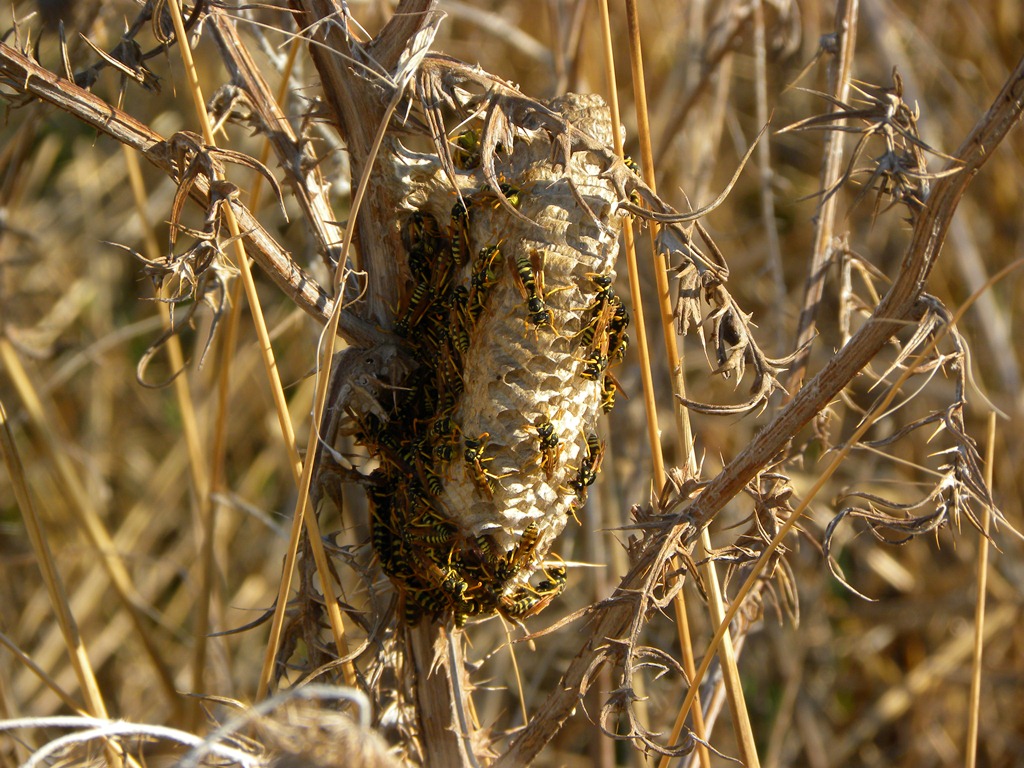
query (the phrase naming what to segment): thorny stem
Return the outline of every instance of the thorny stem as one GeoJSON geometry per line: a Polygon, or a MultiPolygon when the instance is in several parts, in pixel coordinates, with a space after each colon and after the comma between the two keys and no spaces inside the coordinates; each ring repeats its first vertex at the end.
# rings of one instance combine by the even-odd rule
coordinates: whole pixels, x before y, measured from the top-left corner
{"type": "MultiPolygon", "coordinates": [[[[673,393],[673,410],[676,422],[676,436],[680,458],[686,461],[687,477],[697,477],[697,462],[693,452],[693,436],[688,412],[682,400],[686,394],[682,362],[675,332],[668,279],[668,262],[666,254],[657,248],[657,226],[653,221],[650,225],[650,236],[662,330],[673,393]]],[[[631,61],[642,162],[645,180],[652,192],[657,194],[643,64],[638,9],[636,0],[626,0],[631,61]]],[[[722,653],[722,664],[733,721],[744,762],[750,766],[757,766],[758,760],[749,719],[742,693],[735,653],[731,640],[727,636],[722,653]]],[[[686,610],[684,591],[679,589],[673,601],[685,669],[693,666],[692,642],[688,633],[688,623],[682,616],[686,610]]],[[[704,566],[709,587],[708,609],[714,622],[720,622],[723,612],[722,597],[713,560],[708,558],[704,566]]],[[[712,549],[708,532],[705,527],[701,532],[701,547],[708,552],[712,549]]],[[[704,738],[702,716],[695,712],[695,726],[699,727],[698,738],[704,738]]],[[[665,487],[663,474],[655,477],[657,489],[665,487]]]]}
{"type": "MultiPolygon", "coordinates": [[[[222,56],[231,73],[232,80],[243,89],[260,121],[265,140],[260,161],[265,166],[271,147],[275,150],[279,163],[285,170],[284,177],[302,211],[304,221],[312,232],[327,268],[333,270],[339,261],[337,251],[344,231],[333,211],[328,194],[330,186],[325,180],[310,144],[296,135],[281,104],[285,103],[291,72],[298,54],[302,48],[302,37],[296,36],[292,41],[278,95],[273,95],[259,68],[240,38],[234,20],[224,13],[216,13],[213,18],[214,37],[222,51],[222,56]]],[[[255,172],[248,203],[249,210],[257,210],[264,177],[255,172]]]]}
{"type": "Polygon", "coordinates": [[[916,221],[911,241],[892,285],[866,325],[791,400],[762,432],[700,492],[670,530],[657,533],[641,554],[639,563],[623,578],[615,595],[591,613],[591,631],[563,675],[561,683],[497,763],[495,768],[509,768],[528,763],[559,730],[578,702],[582,686],[607,662],[615,658],[609,641],[625,638],[633,620],[645,621],[646,601],[641,592],[651,573],[657,573],[692,527],[704,527],[769,461],[785,448],[794,434],[818,414],[875,356],[910,315],[940,251],[953,215],[970,182],[1024,112],[1024,58],[1020,59],[990,108],[954,155],[959,172],[938,178],[916,221]]]}
{"type": "MultiPolygon", "coordinates": [[[[223,490],[226,470],[228,397],[230,393],[232,361],[236,347],[241,311],[242,284],[236,280],[232,285],[230,308],[220,347],[221,364],[218,371],[215,415],[211,454],[210,494],[219,493],[223,490]]],[[[300,45],[297,38],[291,47],[277,96],[277,103],[281,103],[285,98],[290,76],[300,45]]],[[[249,200],[251,210],[259,210],[263,178],[259,172],[254,171],[249,200]]],[[[259,162],[265,166],[269,156],[271,144],[269,139],[264,141],[259,162]]],[[[213,557],[212,541],[208,553],[204,552],[204,556],[213,557]]],[[[222,17],[216,17],[219,29],[222,17]]]]}
{"type": "MultiPolygon", "coordinates": [[[[148,126],[94,94],[51,72],[7,44],[0,42],[0,82],[16,91],[50,103],[100,132],[138,151],[157,168],[172,176],[177,172],[165,139],[148,126]]],[[[335,302],[313,278],[303,271],[246,207],[234,200],[231,207],[245,236],[247,253],[298,307],[322,324],[327,321],[335,302]]],[[[388,340],[385,334],[347,309],[342,309],[339,324],[339,333],[353,343],[368,347],[388,340]]],[[[191,186],[190,195],[205,211],[209,206],[210,180],[200,174],[191,186]]]]}
{"type": "MultiPolygon", "coordinates": [[[[646,326],[637,260],[634,228],[632,221],[626,221],[622,229],[623,242],[637,341],[637,351],[644,401],[648,442],[652,460],[652,475],[664,481],[665,473],[649,349],[647,339],[646,326]]],[[[621,121],[615,70],[608,0],[602,0],[600,6],[606,82],[612,130],[613,148],[617,156],[624,158],[623,139],[619,128],[621,121]]],[[[677,614],[682,612],[681,621],[676,618],[684,664],[689,660],[692,667],[692,644],[689,639],[684,605],[681,609],[677,604],[677,614]]],[[[698,726],[703,734],[703,723],[698,726]]]]}
{"type": "MultiPolygon", "coordinates": [[[[298,531],[305,525],[316,562],[326,607],[339,655],[344,659],[348,654],[348,646],[343,623],[331,580],[331,572],[315,516],[307,514],[308,479],[311,474],[311,464],[305,467],[298,455],[294,432],[255,284],[240,235],[241,231],[231,205],[225,207],[225,221],[232,238],[236,256],[256,330],[260,348],[294,477],[299,486],[299,496],[271,629],[257,694],[260,699],[266,694],[280,637],[299,541],[298,531]]],[[[169,6],[183,61],[206,144],[212,147],[216,144],[191,52],[180,8],[177,2],[172,2],[169,6]]],[[[354,670],[346,669],[347,683],[355,683],[354,670]]]]}
{"type": "MultiPolygon", "coordinates": [[[[966,311],[982,293],[984,289],[976,292],[958,310],[950,322],[939,330],[907,366],[881,399],[866,413],[857,427],[841,448],[835,453],[826,469],[820,475],[790,516],[775,535],[752,567],[739,591],[740,595],[749,593],[760,578],[769,560],[809,507],[813,500],[871,427],[881,418],[885,416],[890,405],[902,391],[903,385],[918,371],[948,333],[950,328],[954,327],[966,311]]],[[[719,626],[710,644],[710,650],[697,672],[694,685],[698,684],[709,668],[713,650],[727,634],[729,626],[742,606],[742,601],[737,598],[719,626]]],[[[1024,262],[1018,261],[1009,265],[991,278],[986,289],[1024,262]]],[[[991,507],[986,503],[983,533],[986,538],[991,507]]],[[[694,700],[693,688],[684,701],[684,709],[691,705],[694,700]]],[[[980,644],[984,633],[976,628],[975,642],[980,644]]],[[[986,485],[991,487],[991,474],[986,475],[986,485]]],[[[976,644],[975,651],[980,655],[980,650],[976,644]]],[[[984,611],[983,600],[979,607],[984,611]]],[[[980,621],[980,613],[975,621],[980,621]]]]}
{"type": "MultiPolygon", "coordinates": [[[[366,314],[376,322],[386,326],[400,285],[399,262],[394,257],[402,248],[397,228],[390,226],[396,202],[388,197],[385,185],[368,185],[371,170],[392,110],[405,87],[399,83],[390,106],[381,105],[379,94],[360,72],[353,72],[352,62],[372,62],[375,73],[395,73],[401,53],[429,21],[437,0],[403,0],[383,30],[368,44],[355,43],[344,31],[347,15],[341,4],[330,0],[291,0],[300,25],[308,29],[311,57],[321,78],[324,96],[340,133],[346,138],[353,176],[361,179],[353,205],[365,194],[365,200],[357,216],[354,212],[342,249],[342,260],[354,234],[360,237],[360,255],[367,274],[366,314]]],[[[416,702],[426,765],[446,766],[472,765],[476,758],[471,747],[472,734],[467,734],[466,701],[454,696],[453,686],[462,684],[463,666],[459,634],[452,643],[443,643],[444,626],[425,622],[407,633],[407,647],[416,676],[416,702]],[[447,664],[435,666],[435,653],[447,651],[447,664]]]]}

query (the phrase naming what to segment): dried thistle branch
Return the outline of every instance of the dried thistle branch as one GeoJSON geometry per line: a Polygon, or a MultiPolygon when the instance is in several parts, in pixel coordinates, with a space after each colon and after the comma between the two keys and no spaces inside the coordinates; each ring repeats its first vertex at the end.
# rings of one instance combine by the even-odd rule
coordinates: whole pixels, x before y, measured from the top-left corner
{"type": "MultiPolygon", "coordinates": [[[[303,211],[303,218],[312,231],[325,265],[333,272],[337,267],[343,230],[338,223],[329,199],[330,183],[323,178],[319,160],[315,155],[307,137],[295,135],[285,112],[275,99],[267,83],[248,50],[239,37],[234,21],[221,10],[215,9],[212,13],[214,36],[231,71],[234,88],[245,95],[250,112],[253,129],[265,136],[272,146],[285,175],[285,180],[303,211]]],[[[230,106],[224,109],[230,115],[230,106]]],[[[235,93],[229,101],[234,102],[235,93]]]]}
{"type": "Polygon", "coordinates": [[[915,333],[901,348],[894,362],[878,382],[911,356],[926,347],[936,335],[941,333],[952,342],[952,353],[941,353],[935,350],[915,367],[915,373],[929,377],[941,371],[955,379],[953,400],[943,408],[915,420],[882,439],[862,442],[864,446],[875,449],[891,448],[920,429],[932,427],[929,443],[943,435],[949,446],[932,453],[942,461],[934,470],[936,478],[932,488],[917,500],[908,502],[861,490],[847,491],[838,502],[842,509],[826,528],[823,545],[827,561],[833,573],[844,585],[859,594],[845,579],[832,553],[834,537],[840,523],[849,518],[863,519],[868,522],[871,531],[879,540],[893,544],[902,544],[924,533],[936,532],[951,525],[959,529],[963,516],[978,530],[983,532],[978,512],[979,508],[991,510],[1001,519],[984,477],[981,459],[975,442],[967,434],[964,422],[968,370],[966,344],[952,323],[950,314],[935,297],[924,295],[920,303],[920,319],[915,333]]]}
{"type": "Polygon", "coordinates": [[[926,279],[941,249],[949,224],[970,182],[1024,113],[1024,58],[1011,73],[991,106],[953,156],[959,162],[958,172],[936,179],[917,219],[898,274],[871,319],[788,404],[717,477],[713,478],[680,512],[666,521],[666,527],[646,539],[637,562],[608,601],[595,607],[588,620],[588,634],[563,675],[560,685],[536,712],[533,719],[495,764],[496,768],[507,768],[529,762],[556,733],[579,700],[583,685],[608,659],[608,644],[645,622],[651,604],[650,591],[676,551],[692,542],[701,526],[707,525],[717,512],[747,485],[786,446],[796,432],[813,419],[866,366],[913,313],[926,279]]]}
{"type": "MultiPolygon", "coordinates": [[[[169,141],[130,115],[116,108],[97,96],[61,78],[39,65],[29,57],[4,43],[0,43],[0,82],[18,93],[48,102],[117,141],[138,151],[154,165],[169,175],[179,174],[169,141]]],[[[295,262],[288,253],[241,203],[232,200],[232,205],[246,238],[247,253],[263,268],[274,282],[303,310],[323,323],[333,309],[333,300],[322,287],[295,262]]],[[[338,331],[351,342],[368,346],[385,339],[384,335],[370,324],[343,308],[338,331]]],[[[204,211],[209,209],[211,191],[209,178],[200,174],[188,192],[204,211]]]]}

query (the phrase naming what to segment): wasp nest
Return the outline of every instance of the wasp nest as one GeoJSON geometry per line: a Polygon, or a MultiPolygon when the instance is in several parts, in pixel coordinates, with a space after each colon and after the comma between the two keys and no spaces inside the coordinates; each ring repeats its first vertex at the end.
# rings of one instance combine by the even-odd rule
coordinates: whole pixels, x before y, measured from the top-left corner
{"type": "MultiPolygon", "coordinates": [[[[381,463],[371,477],[373,543],[383,568],[402,594],[406,622],[452,617],[458,627],[471,617],[500,613],[517,620],[541,609],[564,588],[567,572],[550,547],[584,499],[600,468],[603,446],[596,433],[596,417],[612,408],[617,384],[607,368],[622,358],[627,342],[628,315],[613,288],[621,216],[615,213],[616,195],[597,159],[586,152],[574,152],[567,167],[554,167],[552,139],[545,131],[521,132],[507,149],[499,148],[495,184],[488,184],[480,167],[480,128],[470,126],[452,141],[457,191],[439,163],[420,160],[401,167],[411,190],[401,225],[411,286],[394,317],[394,332],[407,340],[419,365],[396,390],[394,409],[384,417],[368,416],[359,437],[381,463]]],[[[597,97],[570,96],[550,104],[575,126],[608,145],[612,129],[605,104],[597,97]]]]}

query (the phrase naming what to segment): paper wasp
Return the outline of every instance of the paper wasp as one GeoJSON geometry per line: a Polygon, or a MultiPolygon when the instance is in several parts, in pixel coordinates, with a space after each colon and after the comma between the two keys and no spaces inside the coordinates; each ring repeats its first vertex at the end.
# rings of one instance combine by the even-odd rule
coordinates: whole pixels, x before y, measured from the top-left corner
{"type": "Polygon", "coordinates": [[[499,557],[495,552],[495,544],[490,534],[483,533],[476,536],[473,540],[480,562],[489,573],[494,574],[495,568],[499,561],[499,557]]]}
{"type": "MultiPolygon", "coordinates": [[[[501,182],[498,186],[501,195],[507,200],[509,204],[515,208],[519,207],[523,196],[523,192],[520,188],[506,182],[501,182]]],[[[497,210],[501,205],[501,199],[489,186],[485,185],[479,191],[476,197],[479,200],[491,200],[491,207],[497,210]]]]}
{"type": "Polygon", "coordinates": [[[414,211],[405,222],[401,232],[402,241],[408,254],[410,272],[415,279],[421,282],[428,282],[437,259],[450,250],[448,238],[444,237],[435,218],[420,211],[414,211]]]}
{"type": "Polygon", "coordinates": [[[442,496],[444,489],[444,481],[441,475],[436,474],[431,468],[424,468],[424,481],[430,494],[434,496],[442,496]]]}
{"type": "Polygon", "coordinates": [[[608,413],[613,409],[615,402],[616,391],[621,388],[614,376],[610,372],[606,372],[601,381],[601,388],[600,407],[603,413],[608,413]]]}
{"type": "MultiPolygon", "coordinates": [[[[643,174],[640,166],[628,155],[623,158],[623,162],[627,169],[633,172],[638,178],[643,179],[643,174]]],[[[629,193],[630,202],[639,207],[641,204],[641,198],[638,192],[635,189],[629,193]]]]}
{"type": "Polygon", "coordinates": [[[599,273],[590,275],[592,281],[599,289],[595,296],[594,301],[591,305],[591,309],[599,302],[603,302],[610,299],[614,295],[613,282],[613,276],[608,273],[599,273]]]}
{"type": "Polygon", "coordinates": [[[402,606],[402,614],[405,624],[410,627],[414,627],[418,625],[423,615],[423,608],[414,598],[410,591],[404,589],[401,590],[402,606]]]}
{"type": "Polygon", "coordinates": [[[503,259],[499,244],[482,248],[474,263],[471,284],[474,288],[485,291],[490,289],[498,280],[497,267],[503,259]]]}
{"type": "Polygon", "coordinates": [[[429,507],[425,507],[410,523],[411,530],[410,537],[431,547],[442,546],[449,544],[455,539],[457,529],[455,525],[442,517],[429,507]]]}
{"type": "Polygon", "coordinates": [[[470,294],[469,289],[464,285],[459,285],[453,289],[448,300],[450,309],[454,311],[454,325],[458,328],[465,330],[470,326],[472,319],[469,312],[470,294]]]}
{"type": "Polygon", "coordinates": [[[451,213],[451,228],[452,252],[459,267],[466,264],[470,254],[469,231],[470,217],[468,205],[464,199],[460,198],[453,206],[451,213]]]}
{"type": "Polygon", "coordinates": [[[458,429],[449,415],[443,414],[435,418],[430,429],[430,434],[434,442],[434,456],[446,463],[454,457],[454,447],[458,441],[458,429]]]}
{"type": "MultiPolygon", "coordinates": [[[[429,557],[424,555],[420,549],[414,548],[410,543],[409,552],[412,563],[419,576],[425,579],[432,586],[440,589],[445,595],[454,600],[461,599],[468,588],[468,584],[461,578],[457,572],[448,565],[442,566],[429,557]]],[[[411,534],[407,532],[406,536],[411,539],[411,534]]]]}
{"type": "Polygon", "coordinates": [[[470,338],[468,333],[464,328],[456,327],[451,333],[450,337],[453,347],[458,354],[464,355],[468,352],[470,345],[470,338]]]}
{"type": "Polygon", "coordinates": [[[466,437],[464,441],[465,446],[464,459],[467,474],[488,499],[493,499],[493,489],[494,483],[510,474],[496,475],[486,469],[486,465],[494,459],[484,457],[484,447],[489,437],[489,433],[484,433],[475,439],[466,437]]]}
{"type": "Polygon", "coordinates": [[[596,381],[607,368],[609,361],[608,356],[599,349],[596,349],[585,359],[583,368],[580,374],[584,379],[596,381]]]}
{"type": "Polygon", "coordinates": [[[508,560],[513,573],[507,578],[513,578],[532,558],[538,544],[540,536],[540,531],[536,522],[531,522],[523,532],[518,543],[509,554],[508,560]]]}
{"type": "Polygon", "coordinates": [[[547,307],[544,282],[544,251],[532,250],[529,257],[517,257],[513,266],[513,276],[520,293],[526,302],[529,322],[537,328],[547,326],[554,330],[552,311],[547,307]]]}
{"type": "Polygon", "coordinates": [[[460,629],[464,628],[469,618],[473,616],[477,616],[493,612],[497,605],[497,600],[491,599],[484,599],[474,596],[467,596],[456,606],[453,616],[453,622],[456,629],[460,629]]]}
{"type": "Polygon", "coordinates": [[[470,280],[470,290],[467,311],[469,319],[469,325],[473,325],[482,314],[487,296],[490,290],[498,280],[498,268],[504,257],[499,244],[482,248],[473,265],[473,270],[470,280]]]}
{"type": "Polygon", "coordinates": [[[519,620],[526,618],[539,612],[549,604],[552,600],[563,592],[567,581],[567,576],[565,566],[561,564],[541,568],[546,578],[535,587],[528,584],[518,587],[509,595],[504,595],[500,600],[500,605],[503,613],[510,619],[519,620]]]}
{"type": "Polygon", "coordinates": [[[408,331],[417,326],[434,303],[436,294],[432,286],[422,282],[417,283],[410,295],[408,308],[399,323],[406,329],[406,333],[399,335],[408,335],[408,331]]]}
{"type": "Polygon", "coordinates": [[[582,460],[576,476],[570,482],[571,489],[581,498],[586,495],[586,489],[595,482],[603,460],[605,447],[596,434],[591,433],[586,436],[587,447],[586,455],[582,460]]]}
{"type": "Polygon", "coordinates": [[[611,317],[607,325],[609,356],[612,360],[621,361],[628,347],[628,336],[626,332],[629,322],[629,315],[618,296],[614,296],[608,303],[612,308],[611,317]]]}
{"type": "Polygon", "coordinates": [[[555,428],[552,422],[545,416],[540,416],[537,420],[534,427],[538,433],[541,449],[541,465],[547,477],[551,477],[556,467],[558,457],[561,452],[560,438],[555,433],[555,428]]]}
{"type": "Polygon", "coordinates": [[[519,587],[510,595],[503,595],[500,599],[501,612],[511,620],[520,620],[537,611],[542,598],[524,587],[519,587]]]}
{"type": "Polygon", "coordinates": [[[406,585],[405,598],[405,609],[406,621],[411,626],[418,622],[424,611],[428,613],[435,619],[444,614],[448,606],[441,596],[434,589],[422,584],[411,584],[406,585]],[[410,599],[420,609],[418,613],[414,610],[410,611],[410,599]],[[414,615],[415,619],[412,623],[409,622],[410,614],[414,615]]]}
{"type": "Polygon", "coordinates": [[[481,160],[480,151],[480,135],[478,129],[467,129],[458,135],[453,142],[454,146],[451,153],[453,164],[460,170],[470,170],[479,166],[481,160]]]}
{"type": "Polygon", "coordinates": [[[546,578],[537,584],[535,589],[540,594],[544,596],[551,595],[558,595],[563,591],[567,581],[567,573],[565,565],[560,562],[555,565],[542,567],[542,571],[546,578]]]}

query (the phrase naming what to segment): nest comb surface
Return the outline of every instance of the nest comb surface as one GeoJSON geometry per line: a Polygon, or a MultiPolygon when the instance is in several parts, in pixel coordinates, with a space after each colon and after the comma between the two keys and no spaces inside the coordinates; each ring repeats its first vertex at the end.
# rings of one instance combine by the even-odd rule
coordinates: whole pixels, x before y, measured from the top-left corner
{"type": "MultiPolygon", "coordinates": [[[[598,160],[585,152],[575,152],[566,167],[555,166],[556,149],[548,133],[521,131],[510,148],[498,155],[495,170],[501,183],[501,197],[486,184],[481,170],[463,157],[456,174],[457,192],[438,162],[416,161],[396,169],[408,186],[406,227],[417,230],[412,239],[432,239],[428,248],[414,241],[408,255],[413,284],[395,323],[420,353],[419,383],[417,413],[404,413],[421,427],[390,442],[418,445],[414,453],[406,452],[406,466],[429,496],[430,520],[420,552],[407,553],[432,562],[435,579],[416,569],[404,585],[417,592],[432,588],[443,595],[426,601],[430,609],[460,601],[481,591],[495,598],[477,614],[540,602],[523,597],[540,594],[528,582],[539,568],[550,578],[541,584],[561,588],[544,563],[552,544],[586,494],[600,461],[595,422],[614,391],[605,368],[624,349],[625,312],[611,288],[622,218],[615,212],[617,195],[598,160]],[[440,584],[453,569],[460,588],[440,584]],[[430,265],[417,261],[416,250],[429,252],[430,265]],[[512,567],[495,569],[493,557],[512,567]],[[427,301],[438,307],[428,312],[421,310],[427,301]]],[[[599,97],[571,95],[549,103],[576,128],[609,145],[612,131],[607,108],[599,97]]],[[[407,523],[423,519],[421,512],[400,512],[391,532],[407,523]]],[[[403,546],[415,550],[420,546],[407,535],[403,546]]]]}

